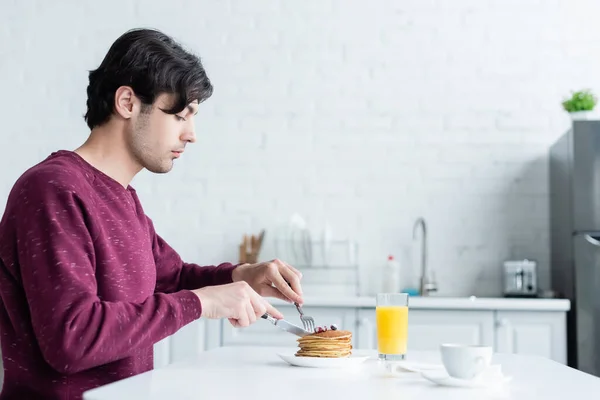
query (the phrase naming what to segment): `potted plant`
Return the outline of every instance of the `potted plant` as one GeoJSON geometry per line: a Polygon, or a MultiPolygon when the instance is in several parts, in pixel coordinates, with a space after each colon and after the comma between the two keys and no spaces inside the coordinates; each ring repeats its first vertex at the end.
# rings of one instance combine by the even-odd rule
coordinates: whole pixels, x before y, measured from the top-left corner
{"type": "Polygon", "coordinates": [[[564,100],[562,103],[563,108],[570,114],[572,120],[587,120],[590,116],[597,103],[597,97],[589,90],[583,90],[579,91],[573,92],[570,98],[564,100]]]}

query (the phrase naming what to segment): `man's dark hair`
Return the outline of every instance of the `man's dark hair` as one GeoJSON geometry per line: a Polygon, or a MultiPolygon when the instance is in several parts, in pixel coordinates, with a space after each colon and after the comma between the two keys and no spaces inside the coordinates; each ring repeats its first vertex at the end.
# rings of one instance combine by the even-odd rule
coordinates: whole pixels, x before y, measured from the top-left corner
{"type": "Polygon", "coordinates": [[[198,57],[186,51],[170,37],[159,31],[150,29],[134,29],[125,33],[113,43],[100,66],[89,73],[89,84],[87,88],[87,111],[84,118],[90,129],[103,124],[109,120],[114,108],[114,98],[116,90],[121,86],[129,85],[145,105],[151,105],[159,94],[168,93],[175,95],[175,101],[171,108],[162,111],[171,114],[179,113],[190,103],[196,100],[200,103],[212,96],[213,87],[198,57]]]}

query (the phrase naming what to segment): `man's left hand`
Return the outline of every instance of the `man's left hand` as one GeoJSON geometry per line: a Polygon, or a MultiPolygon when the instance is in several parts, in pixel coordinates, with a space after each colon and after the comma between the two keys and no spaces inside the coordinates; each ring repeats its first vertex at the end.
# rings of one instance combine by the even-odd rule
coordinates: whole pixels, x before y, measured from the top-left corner
{"type": "Polygon", "coordinates": [[[302,274],[297,269],[282,261],[276,259],[271,261],[254,264],[244,264],[237,267],[233,270],[232,278],[234,282],[239,281],[245,281],[259,294],[264,297],[274,297],[289,302],[296,302],[302,305],[303,303],[302,291],[300,281],[302,274]]]}

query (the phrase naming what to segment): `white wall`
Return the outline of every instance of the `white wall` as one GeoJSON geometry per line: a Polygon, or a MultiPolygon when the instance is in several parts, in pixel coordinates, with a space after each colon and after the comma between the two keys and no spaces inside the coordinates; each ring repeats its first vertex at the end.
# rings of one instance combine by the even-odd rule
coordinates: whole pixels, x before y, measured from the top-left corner
{"type": "Polygon", "coordinates": [[[1,148],[0,196],[5,199],[15,179],[23,170],[58,148],[74,149],[88,136],[84,120],[87,71],[96,67],[113,41],[128,28],[143,26],[161,28],[201,55],[215,88],[214,96],[202,106],[197,121],[198,143],[190,148],[171,173],[158,177],[143,172],[134,183],[160,233],[189,260],[207,264],[236,258],[240,235],[284,222],[296,211],[305,215],[316,229],[327,217],[338,237],[350,236],[360,242],[360,259],[366,271],[411,242],[412,224],[421,214],[428,220],[430,265],[436,270],[441,295],[499,294],[501,261],[508,258],[529,257],[541,261],[541,283],[548,283],[548,218],[546,148],[570,124],[559,103],[570,90],[589,86],[600,93],[600,4],[593,0],[466,0],[360,1],[324,0],[294,1],[104,1],[20,2],[3,0],[0,4],[1,148]]]}

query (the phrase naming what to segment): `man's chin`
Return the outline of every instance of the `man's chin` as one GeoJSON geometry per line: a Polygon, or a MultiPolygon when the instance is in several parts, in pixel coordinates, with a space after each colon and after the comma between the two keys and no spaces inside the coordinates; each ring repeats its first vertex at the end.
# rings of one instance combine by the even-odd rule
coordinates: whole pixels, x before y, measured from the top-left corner
{"type": "Polygon", "coordinates": [[[145,168],[149,171],[153,173],[160,174],[168,173],[169,172],[173,169],[174,164],[172,160],[167,164],[165,164],[158,166],[155,165],[151,166],[146,166],[145,168]]]}

